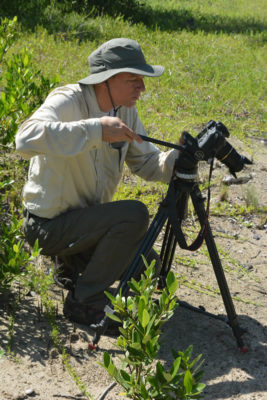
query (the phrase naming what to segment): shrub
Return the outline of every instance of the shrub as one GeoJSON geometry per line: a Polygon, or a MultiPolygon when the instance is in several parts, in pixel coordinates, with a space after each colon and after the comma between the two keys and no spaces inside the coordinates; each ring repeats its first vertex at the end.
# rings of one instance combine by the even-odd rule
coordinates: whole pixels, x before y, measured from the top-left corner
{"type": "Polygon", "coordinates": [[[151,8],[145,4],[145,2],[141,0],[75,0],[29,0],[26,2],[22,2],[19,0],[2,0],[1,7],[2,15],[6,17],[11,18],[18,14],[19,20],[28,28],[32,29],[39,24],[43,24],[46,28],[47,17],[49,13],[55,17],[55,13],[60,15],[61,21],[65,19],[67,14],[74,12],[74,11],[82,15],[84,20],[85,20],[88,15],[94,16],[106,14],[115,17],[121,15],[125,19],[136,23],[139,22],[149,22],[149,16],[151,8]]]}
{"type": "Polygon", "coordinates": [[[121,334],[117,340],[117,347],[124,352],[124,356],[120,357],[122,364],[122,368],[117,367],[109,354],[105,351],[103,366],[107,371],[125,390],[127,397],[136,400],[148,400],[155,399],[159,400],[184,399],[198,399],[205,386],[199,382],[203,372],[197,372],[201,355],[191,360],[193,347],[189,346],[185,352],[173,351],[174,362],[170,369],[166,368],[158,361],[154,362],[157,358],[160,347],[159,340],[163,324],[172,316],[177,304],[175,292],[179,284],[171,270],[167,277],[167,285],[162,292],[158,302],[153,297],[157,284],[157,279],[153,278],[154,274],[153,263],[147,269],[139,282],[132,278],[128,285],[133,293],[133,297],[124,297],[120,294],[115,297],[108,293],[107,294],[113,305],[115,314],[108,314],[109,317],[121,323],[120,332],[121,334]]]}
{"type": "MultiPolygon", "coordinates": [[[[27,49],[23,49],[18,53],[14,53],[8,61],[4,58],[7,52],[14,42],[19,32],[17,18],[10,20],[6,18],[0,20],[0,57],[4,70],[0,80],[3,84],[0,95],[0,144],[5,146],[12,147],[14,139],[19,123],[25,119],[43,102],[44,98],[59,79],[55,78],[51,81],[43,76],[40,71],[35,69],[31,62],[31,55],[27,49]]],[[[13,280],[26,270],[26,266],[38,255],[38,245],[34,246],[33,254],[30,256],[23,246],[23,238],[21,230],[22,220],[18,220],[14,211],[14,199],[6,202],[2,201],[2,195],[10,185],[15,181],[9,178],[8,167],[4,162],[4,157],[1,157],[1,168],[4,173],[0,185],[0,291],[9,287],[13,280]]],[[[11,166],[15,170],[14,165],[11,166]]]]}
{"type": "Polygon", "coordinates": [[[9,288],[13,280],[24,272],[26,272],[26,268],[39,254],[38,242],[36,242],[31,255],[23,248],[23,240],[21,236],[21,230],[22,220],[17,221],[17,220],[14,216],[9,223],[2,222],[0,229],[1,236],[0,243],[0,291],[4,290],[9,288]]]}
{"type": "Polygon", "coordinates": [[[29,0],[25,1],[17,0],[1,0],[1,15],[9,18],[13,18],[14,16],[18,16],[19,20],[27,23],[28,26],[32,28],[37,25],[44,9],[50,4],[51,0],[29,0]]]}
{"type": "Polygon", "coordinates": [[[74,3],[74,7],[80,12],[92,12],[99,15],[106,14],[114,17],[121,15],[126,19],[135,22],[145,22],[145,20],[148,20],[149,15],[148,15],[150,8],[146,5],[144,1],[136,0],[82,0],[84,1],[74,3]]]}
{"type": "Polygon", "coordinates": [[[42,16],[40,20],[41,24],[44,26],[48,33],[57,34],[63,33],[64,39],[95,40],[99,35],[99,30],[94,20],[86,18],[78,13],[74,11],[70,13],[64,13],[59,7],[48,6],[44,11],[42,16]]]}
{"type": "Polygon", "coordinates": [[[0,27],[0,55],[4,69],[1,79],[4,83],[0,97],[0,143],[5,145],[13,143],[14,139],[19,123],[24,120],[39,106],[40,106],[50,90],[57,84],[60,78],[57,77],[50,79],[43,76],[40,71],[33,66],[31,60],[32,57],[29,51],[25,48],[18,53],[13,54],[10,60],[6,61],[4,56],[12,45],[17,35],[17,27],[16,17],[12,20],[2,19],[0,27]]]}

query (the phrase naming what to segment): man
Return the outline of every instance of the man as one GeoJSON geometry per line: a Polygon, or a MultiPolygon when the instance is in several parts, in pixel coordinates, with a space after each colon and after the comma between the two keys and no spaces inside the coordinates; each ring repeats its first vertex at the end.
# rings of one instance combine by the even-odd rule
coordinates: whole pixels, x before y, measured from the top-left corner
{"type": "Polygon", "coordinates": [[[121,177],[125,160],[132,172],[147,180],[169,181],[177,151],[162,152],[149,142],[142,141],[139,134],[146,135],[144,128],[138,116],[135,106],[141,94],[145,90],[144,77],[159,77],[165,68],[147,64],[141,49],[136,41],[122,38],[107,41],[89,56],[90,75],[74,84],[58,88],[51,93],[43,104],[20,128],[16,137],[17,150],[24,158],[30,158],[28,179],[23,191],[23,201],[25,209],[24,227],[26,238],[32,246],[37,238],[43,254],[55,257],[57,265],[61,266],[61,277],[74,285],[67,296],[64,306],[64,313],[70,320],[85,324],[97,323],[103,316],[103,308],[106,300],[104,293],[123,273],[131,261],[146,232],[149,221],[148,211],[143,203],[133,200],[112,202],[112,198],[121,177]]]}

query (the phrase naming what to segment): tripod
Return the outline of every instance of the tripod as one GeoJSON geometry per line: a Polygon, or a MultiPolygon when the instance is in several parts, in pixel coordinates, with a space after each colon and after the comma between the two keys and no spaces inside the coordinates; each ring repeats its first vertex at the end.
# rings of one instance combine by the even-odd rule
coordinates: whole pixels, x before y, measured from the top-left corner
{"type": "MultiPolygon", "coordinates": [[[[230,326],[236,339],[238,347],[244,352],[246,351],[242,338],[243,331],[239,325],[237,316],[225,276],[208,220],[204,206],[204,201],[198,185],[195,179],[186,179],[173,176],[171,180],[167,194],[165,198],[160,204],[157,213],[152,222],[134,258],[126,271],[115,292],[115,296],[121,292],[125,297],[129,291],[128,282],[131,278],[139,275],[143,267],[143,261],[141,256],[147,257],[166,222],[166,227],[161,249],[160,258],[162,262],[162,266],[159,279],[159,288],[166,287],[166,278],[171,266],[177,242],[184,249],[195,250],[205,240],[226,311],[228,319],[207,312],[199,308],[192,306],[185,302],[179,301],[179,304],[190,309],[227,322],[230,326]],[[181,224],[184,217],[189,196],[191,197],[194,208],[203,229],[196,242],[192,246],[187,246],[186,242],[181,230],[181,224]]],[[[99,325],[92,326],[96,333],[93,339],[93,345],[97,344],[101,336],[106,330],[108,323],[108,319],[106,315],[99,325]]],[[[104,311],[111,313],[114,311],[107,305],[104,311]]]]}
{"type": "MultiPolygon", "coordinates": [[[[236,151],[225,139],[229,134],[228,130],[222,123],[211,120],[195,139],[185,131],[182,135],[184,142],[182,146],[145,136],[139,135],[143,140],[173,148],[181,151],[175,162],[173,173],[165,199],[160,204],[157,213],[152,222],[131,263],[125,272],[115,292],[115,296],[121,292],[123,296],[127,296],[129,289],[128,283],[132,277],[138,277],[143,268],[142,254],[146,259],[166,222],[166,227],[160,255],[162,263],[159,279],[159,288],[164,288],[166,284],[166,278],[171,266],[177,244],[182,248],[192,251],[198,249],[205,240],[213,268],[227,314],[227,318],[212,314],[200,308],[195,307],[185,302],[177,301],[180,305],[189,309],[223,321],[229,324],[236,339],[238,347],[242,352],[246,352],[242,338],[244,332],[239,325],[238,319],[222,266],[208,220],[209,194],[207,212],[204,207],[204,201],[197,182],[197,165],[199,160],[211,160],[210,179],[212,170],[214,156],[226,165],[235,177],[235,172],[242,170],[245,164],[253,164],[246,157],[239,155],[236,151]],[[201,227],[199,234],[196,240],[188,247],[180,225],[185,217],[189,195],[190,196],[201,227]]],[[[99,324],[90,326],[95,332],[91,349],[95,348],[102,334],[106,331],[108,324],[108,318],[107,313],[114,313],[112,307],[106,306],[104,310],[106,314],[99,324]]]]}

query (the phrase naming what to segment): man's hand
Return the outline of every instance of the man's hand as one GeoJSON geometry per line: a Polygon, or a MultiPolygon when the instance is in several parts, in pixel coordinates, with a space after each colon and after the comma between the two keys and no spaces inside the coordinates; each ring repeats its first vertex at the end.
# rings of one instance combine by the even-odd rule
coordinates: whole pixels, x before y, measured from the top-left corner
{"type": "Polygon", "coordinates": [[[124,141],[131,142],[135,139],[138,143],[142,143],[142,138],[141,140],[140,136],[135,133],[125,124],[118,117],[114,117],[107,116],[99,118],[101,122],[102,128],[102,140],[109,143],[121,142],[124,141]]]}

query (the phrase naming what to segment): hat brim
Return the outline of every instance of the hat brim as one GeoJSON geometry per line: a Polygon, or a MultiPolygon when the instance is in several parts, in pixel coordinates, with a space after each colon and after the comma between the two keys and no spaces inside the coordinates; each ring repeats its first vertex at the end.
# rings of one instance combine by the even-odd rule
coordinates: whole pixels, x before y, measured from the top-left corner
{"type": "Polygon", "coordinates": [[[138,66],[129,68],[126,68],[112,69],[89,75],[85,78],[78,81],[79,83],[86,84],[96,84],[101,83],[107,80],[113,76],[123,72],[125,72],[151,77],[157,77],[161,76],[164,71],[164,67],[163,66],[155,65],[154,66],[148,65],[143,66],[142,64],[142,66],[138,66]]]}

